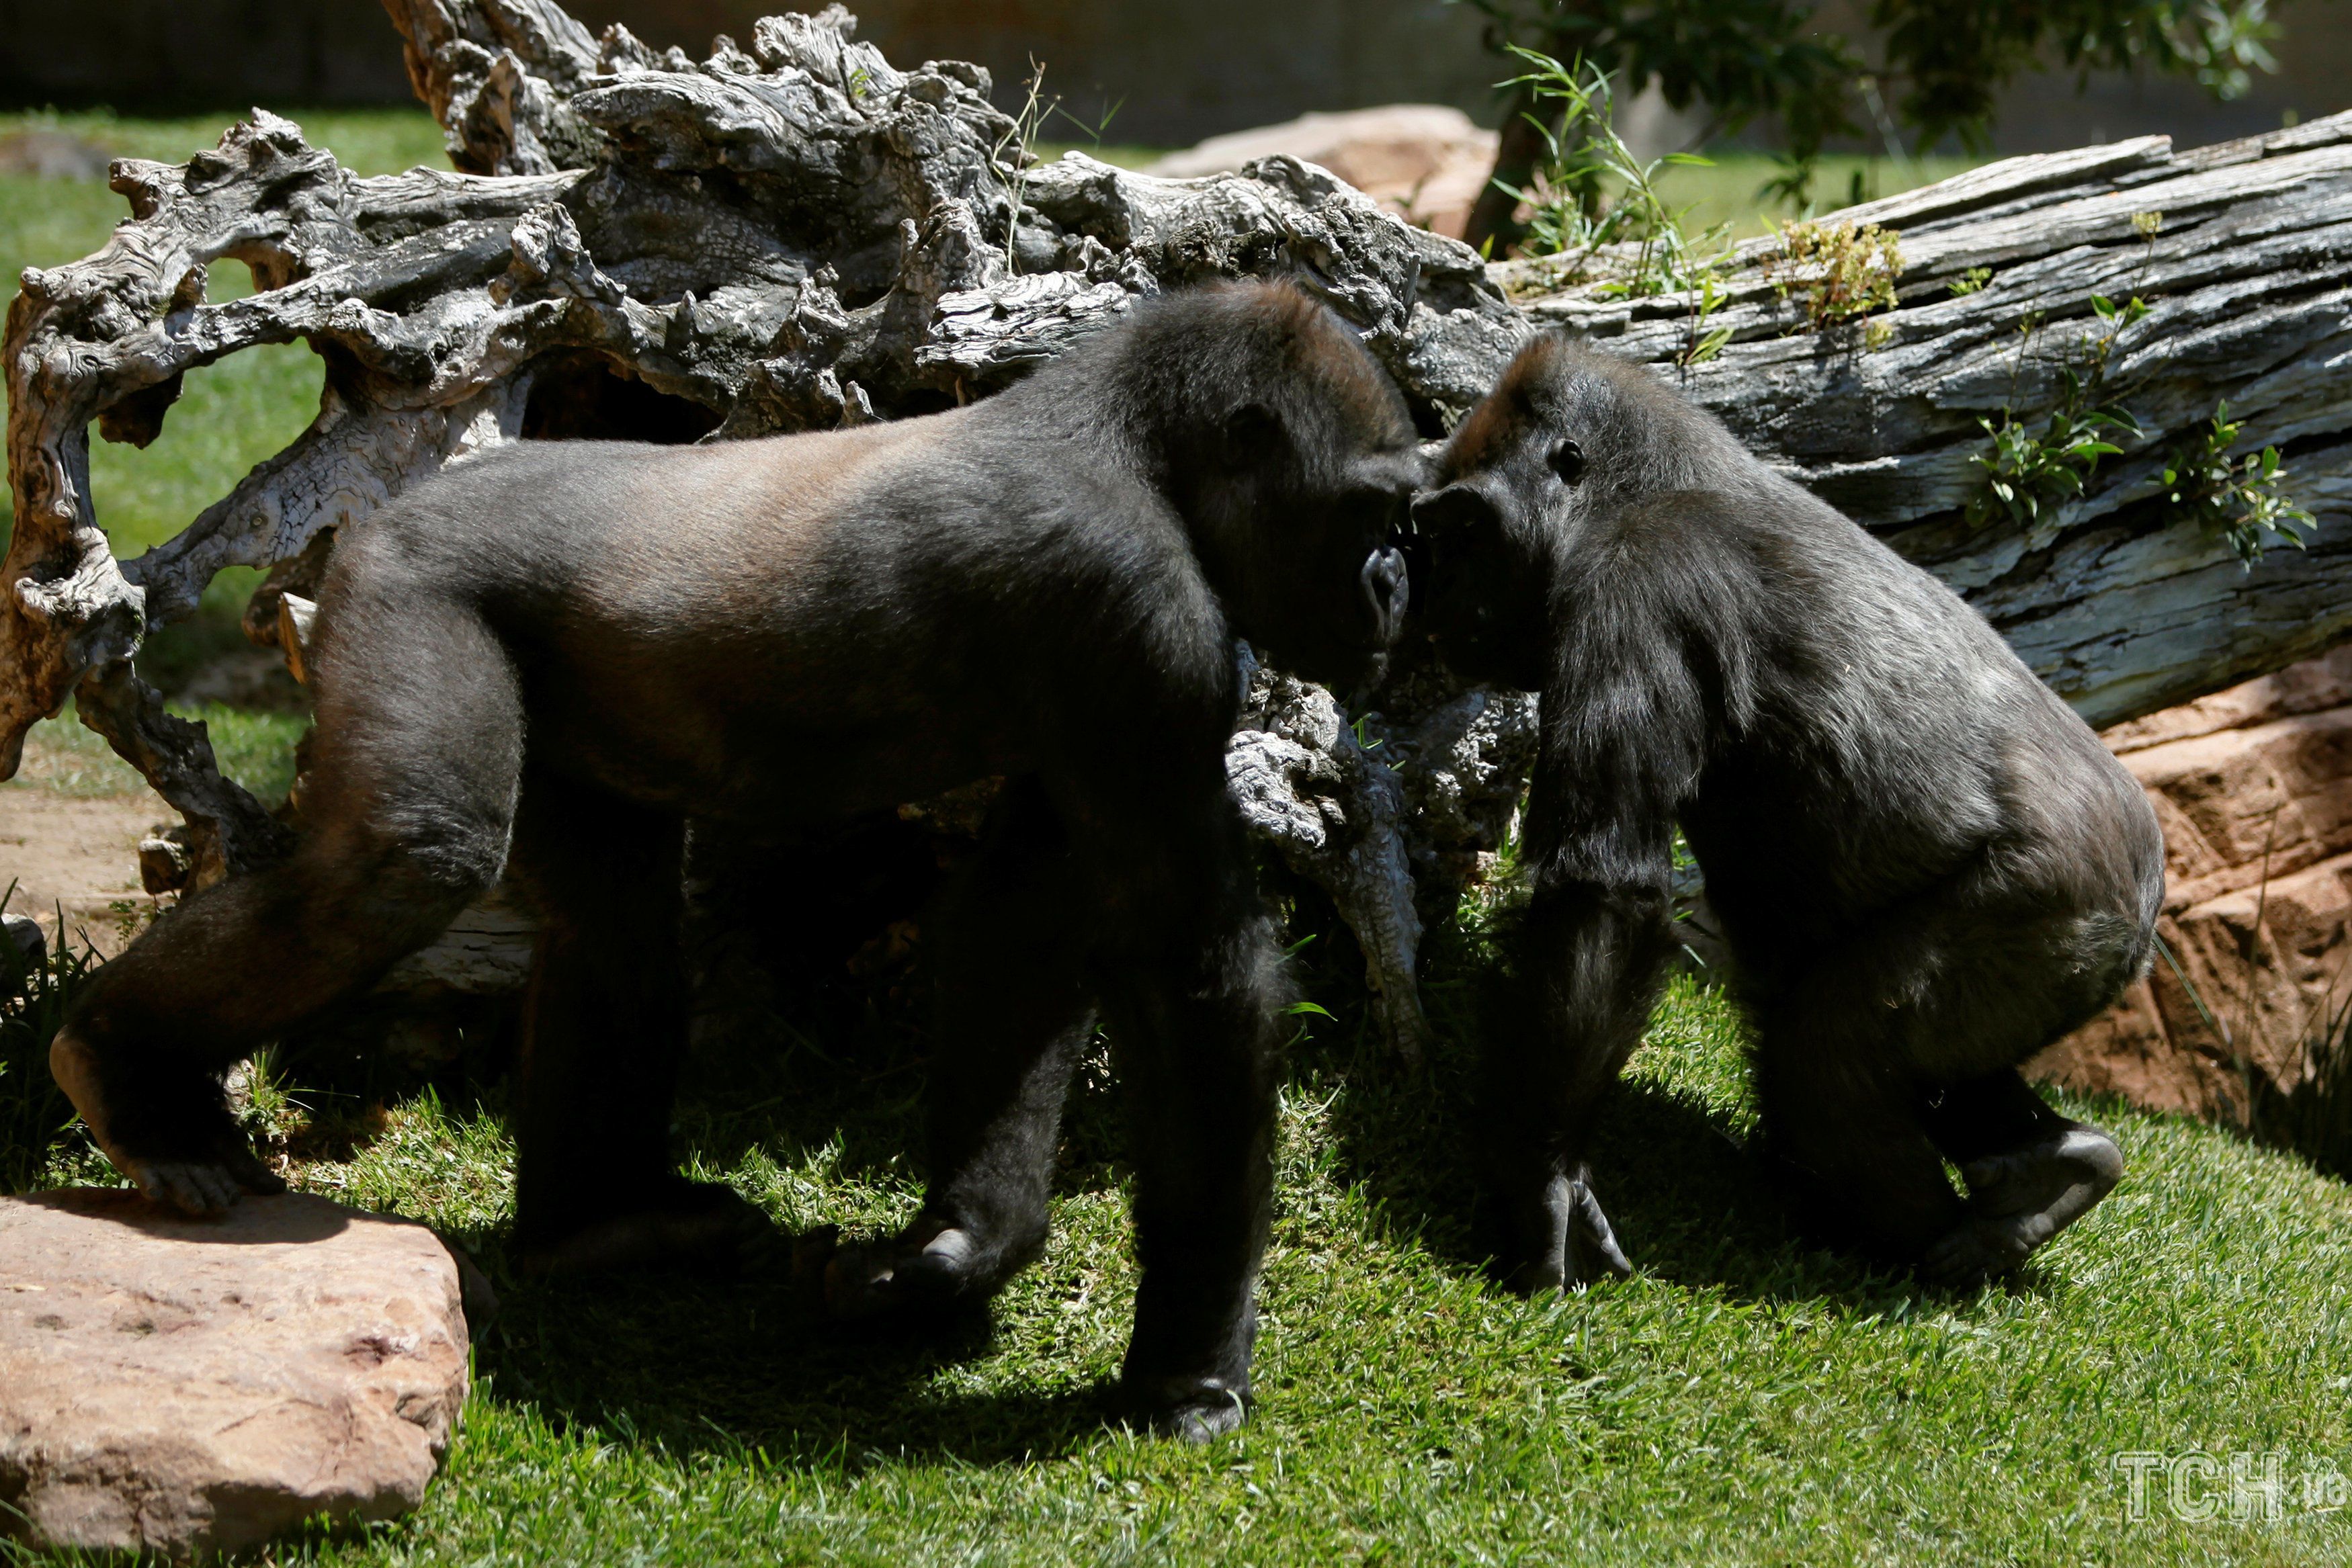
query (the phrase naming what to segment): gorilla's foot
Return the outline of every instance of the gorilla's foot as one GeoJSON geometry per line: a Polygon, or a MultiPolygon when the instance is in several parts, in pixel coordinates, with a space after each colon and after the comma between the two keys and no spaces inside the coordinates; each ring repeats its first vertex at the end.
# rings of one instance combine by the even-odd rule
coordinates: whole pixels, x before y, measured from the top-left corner
{"type": "Polygon", "coordinates": [[[2012,1269],[2105,1197],[2118,1182],[2125,1167],[2120,1151],[2105,1131],[2075,1123],[2056,1135],[2026,1147],[1984,1157],[1962,1167],[1969,1193],[1969,1218],[1930,1248],[1922,1264],[1923,1274],[1936,1283],[1963,1287],[2012,1269]]]}
{"type": "Polygon", "coordinates": [[[1133,1420],[1155,1435],[1200,1445],[1238,1430],[1248,1419],[1252,1399],[1245,1385],[1236,1387],[1231,1380],[1212,1376],[1139,1377],[1130,1375],[1124,1380],[1123,1392],[1133,1420]]]}
{"type": "Polygon", "coordinates": [[[645,1200],[550,1235],[535,1234],[528,1222],[519,1226],[519,1266],[532,1278],[656,1268],[676,1269],[702,1273],[732,1273],[754,1263],[777,1244],[778,1231],[766,1213],[725,1186],[670,1177],[645,1200]]]}
{"type": "Polygon", "coordinates": [[[928,1214],[894,1236],[869,1243],[839,1248],[830,1233],[812,1234],[796,1251],[793,1272],[804,1278],[820,1278],[826,1313],[836,1321],[856,1322],[894,1315],[935,1316],[988,1300],[1026,1259],[1012,1249],[992,1245],[977,1232],[928,1214]]]}
{"type": "Polygon", "coordinates": [[[196,1218],[222,1214],[246,1192],[267,1195],[285,1192],[287,1184],[262,1164],[220,1103],[193,1103],[172,1119],[180,1124],[168,1146],[143,1151],[121,1134],[115,1110],[101,1087],[102,1078],[94,1051],[69,1030],[60,1029],[52,1040],[48,1061],[53,1077],[80,1115],[100,1152],[150,1199],[196,1218]]]}
{"type": "Polygon", "coordinates": [[[1633,1270],[1614,1236],[1612,1227],[1591,1188],[1589,1174],[1580,1167],[1575,1175],[1554,1175],[1533,1202],[1521,1205],[1514,1228],[1522,1253],[1505,1278],[1509,1287],[1524,1294],[1579,1286],[1607,1278],[1627,1278],[1633,1270]]]}

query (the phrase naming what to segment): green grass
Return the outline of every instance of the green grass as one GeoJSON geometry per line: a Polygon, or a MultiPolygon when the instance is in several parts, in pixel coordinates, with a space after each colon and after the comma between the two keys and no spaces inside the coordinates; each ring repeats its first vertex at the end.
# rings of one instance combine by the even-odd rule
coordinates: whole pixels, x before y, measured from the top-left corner
{"type": "MultiPolygon", "coordinates": [[[[158,440],[142,451],[93,440],[92,490],[98,513],[121,555],[135,554],[175,535],[262,460],[286,446],[316,414],[322,379],[319,362],[307,348],[295,343],[248,350],[192,373],[158,440]]],[[[26,266],[56,266],[97,251],[128,211],[125,201],[100,183],[0,176],[0,276],[11,284],[26,266]]],[[[388,172],[422,162],[446,168],[438,129],[421,110],[366,112],[285,110],[312,138],[362,172],[388,172]]],[[[47,125],[91,140],[117,154],[177,162],[216,142],[229,120],[133,120],[94,114],[0,116],[0,135],[30,125],[47,125]]],[[[243,266],[228,261],[214,267],[208,293],[215,300],[240,298],[252,290],[243,266]]],[[[240,571],[215,593],[241,602],[256,578],[240,571]]]]}
{"type": "MultiPolygon", "coordinates": [[[[783,1280],[523,1285],[502,1260],[512,1158],[498,1090],[463,1105],[419,1094],[376,1116],[280,1110],[301,1186],[423,1218],[469,1241],[499,1281],[504,1308],[477,1349],[478,1385],[447,1469],[417,1515],[360,1537],[289,1543],[272,1560],[354,1563],[582,1562],[2149,1563],[2342,1563],[2352,1548],[2342,1517],[2294,1507],[2276,1523],[2236,1524],[2126,1518],[2117,1452],[2283,1451],[2295,1489],[2314,1458],[2352,1458],[2349,1200],[2338,1183],[2209,1128],[2107,1105],[2069,1106],[2114,1128],[2131,1162],[2125,1186],[2012,1285],[1945,1298],[1797,1244],[1735,1143],[1748,1115],[1735,1015],[1716,993],[1676,983],[1612,1109],[1599,1158],[1601,1189],[1641,1272],[1630,1281],[1524,1302],[1486,1282],[1467,1213],[1466,1065],[1452,1048],[1417,1084],[1366,1048],[1354,1007],[1292,1052],[1283,1102],[1277,1216],[1264,1282],[1256,1418],[1242,1436],[1200,1450],[1137,1438],[1106,1420],[1135,1286],[1108,1088],[1093,1081],[1074,1111],[1047,1256],[1004,1293],[990,1322],[931,1340],[825,1327],[783,1280]]],[[[730,1183],[787,1226],[894,1224],[916,1205],[919,1062],[877,1038],[693,1061],[677,1123],[688,1168],[730,1183]]],[[[1452,949],[1433,973],[1433,1009],[1454,1036],[1473,955],[1452,949]]],[[[51,1179],[103,1174],[86,1153],[52,1166],[51,1179]]]]}
{"type": "MultiPolygon", "coordinates": [[[[205,723],[216,761],[224,773],[273,808],[286,798],[294,778],[293,749],[309,721],[299,715],[239,708],[216,702],[169,705],[172,713],[205,723]]],[[[58,718],[34,727],[17,778],[0,789],[37,788],[73,797],[127,797],[141,794],[150,788],[137,771],[117,756],[102,737],[79,723],[70,698],[58,718]]]]}
{"type": "MultiPolygon", "coordinates": [[[[1796,208],[1767,201],[1758,193],[1781,171],[1770,158],[1749,152],[1714,153],[1712,167],[1684,165],[1660,170],[1656,184],[1670,208],[1687,209],[1685,229],[1696,235],[1718,223],[1728,223],[1734,240],[1769,234],[1773,223],[1799,215],[1796,208]]],[[[1856,199],[1874,200],[1938,181],[1978,166],[1981,159],[1934,157],[1895,164],[1886,159],[1838,155],[1822,157],[1812,187],[1813,209],[1825,215],[1856,199]]]]}

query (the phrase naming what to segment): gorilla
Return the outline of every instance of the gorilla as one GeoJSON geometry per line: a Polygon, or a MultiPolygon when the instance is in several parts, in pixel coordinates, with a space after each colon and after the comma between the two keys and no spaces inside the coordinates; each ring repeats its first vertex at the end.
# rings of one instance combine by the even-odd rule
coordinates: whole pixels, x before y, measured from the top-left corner
{"type": "Polygon", "coordinates": [[[515,1101],[517,1255],[532,1271],[707,1261],[733,1254],[766,1223],[725,1187],[679,1176],[667,1138],[687,1023],[678,931],[686,820],[818,825],[997,775],[1009,781],[934,938],[939,971],[933,1189],[916,1249],[934,1288],[985,1296],[1041,1249],[1058,1093],[1101,1006],[1131,1107],[1139,1283],[1125,1394],[1159,1427],[1198,1437],[1234,1427],[1247,1408],[1256,1273],[1268,1227],[1278,956],[1222,759],[1238,709],[1237,637],[1304,674],[1341,685],[1376,676],[1406,608],[1400,537],[1425,463],[1400,392],[1336,316],[1289,285],[1236,285],[1166,297],[986,402],[890,423],[702,446],[525,443],[486,453],[405,495],[338,545],[307,654],[319,718],[298,850],[283,863],[198,892],[90,977],[52,1051],[52,1068],[106,1155],[150,1197],[197,1215],[280,1186],[247,1148],[225,1106],[221,1073],[233,1061],[370,984],[514,865],[544,919],[527,993],[515,1101]]]}
{"type": "Polygon", "coordinates": [[[1446,444],[1437,486],[1413,505],[1424,623],[1439,656],[1460,675],[1540,693],[1538,752],[1520,835],[1529,897],[1506,938],[1504,977],[1489,989],[1484,1088],[1493,1181],[1513,1238],[1503,1262],[1523,1289],[1562,1286],[1629,1269],[1591,1188],[1586,1157],[1596,1107],[1643,1031],[1675,942],[1668,886],[1677,825],[1704,872],[1752,1024],[1764,1152],[1812,1232],[1954,1287],[2010,1270],[2104,1197],[2121,1176],[2121,1154],[2105,1132],[2060,1117],[2021,1080],[2017,1064],[2107,1005],[2147,966],[2163,886],[2161,837],[2145,795],[2086,727],[1954,592],[1741,448],[1722,425],[1644,371],[1549,334],[1529,343],[1446,444]]]}

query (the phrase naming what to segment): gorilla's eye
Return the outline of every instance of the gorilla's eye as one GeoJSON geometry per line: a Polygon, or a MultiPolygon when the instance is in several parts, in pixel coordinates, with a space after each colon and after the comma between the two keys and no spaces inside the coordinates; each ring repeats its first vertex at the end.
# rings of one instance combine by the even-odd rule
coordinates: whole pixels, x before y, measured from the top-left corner
{"type": "Polygon", "coordinates": [[[1573,486],[1579,482],[1585,469],[1586,460],[1579,443],[1572,438],[1563,438],[1552,446],[1548,455],[1549,465],[1564,483],[1573,486]]]}

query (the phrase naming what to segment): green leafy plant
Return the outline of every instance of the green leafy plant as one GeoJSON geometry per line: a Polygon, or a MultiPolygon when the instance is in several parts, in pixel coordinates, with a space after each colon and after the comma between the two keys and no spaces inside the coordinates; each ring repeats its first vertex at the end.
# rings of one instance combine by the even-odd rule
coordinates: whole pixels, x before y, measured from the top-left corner
{"type": "MultiPolygon", "coordinates": [[[[73,1106],[55,1083],[48,1068],[48,1047],[93,956],[72,947],[60,923],[55,944],[29,960],[13,943],[0,937],[0,1191],[22,1190],[37,1183],[50,1155],[75,1120],[73,1106]]],[[[13,882],[0,897],[3,911],[16,889],[13,882]]]]}
{"type": "Polygon", "coordinates": [[[1513,83],[1525,85],[1546,115],[1536,122],[1546,151],[1530,185],[1512,193],[1534,210],[1524,251],[1530,256],[1562,258],[1550,281],[1555,285],[1602,277],[1599,293],[1607,298],[1643,298],[1696,287],[1723,265],[1728,225],[1717,225],[1693,236],[1684,226],[1688,209],[1670,208],[1656,184],[1659,170],[1673,165],[1711,166],[1707,159],[1682,152],[1643,162],[1634,156],[1614,129],[1614,89],[1609,75],[1577,59],[1566,63],[1535,50],[1514,47],[1511,52],[1529,68],[1513,83]],[[1555,131],[1547,121],[1557,116],[1564,128],[1555,131]]]}
{"type": "Polygon", "coordinates": [[[1991,279],[1992,272],[1989,267],[1976,267],[1969,269],[1949,283],[1948,287],[1952,296],[1960,297],[1980,292],[1991,279]]]}
{"type": "Polygon", "coordinates": [[[1518,80],[1548,119],[1555,109],[1564,129],[1557,131],[1540,119],[1534,125],[1547,152],[1528,187],[1513,193],[1534,210],[1524,255],[1559,258],[1543,281],[1549,288],[1601,277],[1598,295],[1628,299],[1686,290],[1691,298],[1685,342],[1675,359],[1685,370],[1715,358],[1732,337],[1730,328],[1710,328],[1707,321],[1729,297],[1721,277],[1729,258],[1728,225],[1716,225],[1694,236],[1685,224],[1689,209],[1670,207],[1657,187],[1659,171],[1675,165],[1711,166],[1708,160],[1682,152],[1643,162],[1633,155],[1614,129],[1614,88],[1607,74],[1576,60],[1565,64],[1536,50],[1512,50],[1529,68],[1518,80]]]}
{"type": "Polygon", "coordinates": [[[2273,539],[2301,549],[2317,525],[2313,515],[2278,493],[2285,471],[2275,445],[2240,456],[2231,455],[2242,425],[2228,418],[2228,403],[2222,401],[2209,422],[2187,433],[2168,448],[2162,479],[2170,503],[2226,540],[2244,569],[2250,570],[2273,539]]]}
{"type": "Polygon", "coordinates": [[[1763,271],[1783,298],[1796,297],[1803,306],[1809,329],[1817,332],[1896,304],[1895,285],[1903,268],[1898,235],[1881,226],[1841,225],[1834,227],[1802,220],[1780,227],[1781,251],[1765,258],[1763,271]]]}
{"type": "MultiPolygon", "coordinates": [[[[1579,57],[1611,77],[1629,98],[1653,89],[1675,111],[1703,107],[1706,115],[1692,146],[1706,145],[1769,116],[1787,143],[1782,173],[1760,193],[1801,212],[1809,204],[1820,149],[1837,137],[1875,137],[1900,174],[1910,151],[1926,151],[1951,134],[1970,150],[1985,150],[2001,91],[2021,75],[2056,64],[2072,72],[2120,68],[2189,78],[2221,99],[2242,95],[2254,74],[2277,68],[2266,45],[2278,36],[2271,0],[2077,0],[2034,5],[2006,0],[1883,0],[1838,16],[1804,0],[1455,0],[1485,14],[1488,47],[1499,55],[1529,47],[1557,58],[1579,57]]],[[[1470,214],[1466,240],[1498,256],[1514,252],[1524,230],[1517,195],[1544,157],[1547,132],[1576,138],[1558,101],[1545,102],[1524,79],[1501,85],[1511,93],[1490,188],[1470,214]]],[[[1868,183],[1858,176],[1848,197],[1865,200],[1868,183]]]]}
{"type": "Polygon", "coordinates": [[[1731,327],[1706,328],[1707,319],[1728,298],[1728,290],[1722,283],[1718,269],[1710,267],[1701,273],[1696,286],[1689,290],[1691,302],[1685,345],[1675,357],[1675,362],[1685,369],[1714,359],[1734,335],[1731,327]]]}
{"type": "MultiPolygon", "coordinates": [[[[2091,308],[2105,329],[2083,340],[2074,363],[2061,367],[2061,394],[2046,423],[2037,432],[2017,420],[2006,403],[1997,417],[1978,421],[1992,442],[1991,450],[1970,459],[1986,473],[1986,484],[1964,508],[1968,523],[1976,527],[2003,517],[2020,527],[2032,528],[2045,509],[2083,497],[2101,458],[2125,450],[2110,435],[2137,435],[2141,427],[2126,409],[2106,396],[2105,372],[2120,333],[2147,314],[2148,307],[2136,296],[2120,305],[2102,296],[2093,296],[2091,308]]],[[[2021,324],[2020,371],[2042,318],[2030,314],[2021,324]]]]}

